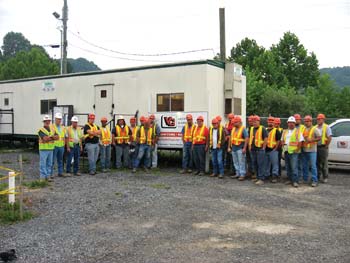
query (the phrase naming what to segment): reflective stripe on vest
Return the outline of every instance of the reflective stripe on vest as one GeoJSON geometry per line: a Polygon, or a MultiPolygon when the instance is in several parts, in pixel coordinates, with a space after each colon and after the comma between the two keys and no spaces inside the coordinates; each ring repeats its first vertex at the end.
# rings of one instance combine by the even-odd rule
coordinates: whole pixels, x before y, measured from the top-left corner
{"type": "MultiPolygon", "coordinates": [[[[223,132],[223,128],[220,124],[219,130],[218,128],[219,137],[217,143],[218,148],[220,148],[222,139],[223,132]]],[[[213,128],[211,125],[210,130],[209,137],[210,143],[210,147],[214,146],[213,145],[213,135],[212,137],[213,132],[213,128]]]]}
{"type": "Polygon", "coordinates": [[[128,142],[130,141],[129,132],[129,127],[125,125],[123,130],[119,125],[116,125],[115,130],[116,128],[116,135],[115,139],[117,144],[129,143],[128,142]]]}
{"type": "Polygon", "coordinates": [[[184,141],[187,142],[192,142],[193,138],[193,134],[195,126],[195,125],[192,124],[191,128],[189,129],[188,125],[186,122],[184,129],[184,141]]]}
{"type": "MultiPolygon", "coordinates": [[[[39,150],[53,150],[55,148],[55,144],[54,141],[49,141],[45,142],[39,135],[39,141],[38,139],[39,145],[39,150]]],[[[47,136],[52,136],[55,134],[52,131],[52,129],[50,129],[50,133],[47,129],[43,127],[38,130],[38,134],[40,131],[42,132],[47,136]]]]}
{"type": "Polygon", "coordinates": [[[326,145],[327,141],[328,143],[327,134],[327,129],[328,125],[324,123],[322,128],[321,143],[322,145],[326,145]]]}
{"type": "Polygon", "coordinates": [[[60,128],[61,128],[61,132],[60,133],[56,124],[52,124],[50,128],[50,129],[55,131],[55,132],[59,137],[59,139],[54,141],[55,147],[64,147],[65,145],[65,127],[61,125],[60,128]]]}
{"type": "MultiPolygon", "coordinates": [[[[91,125],[90,123],[85,124],[89,126],[91,131],[97,131],[98,129],[98,128],[95,124],[91,125]]],[[[96,136],[90,135],[88,133],[84,135],[84,139],[85,138],[89,137],[91,139],[96,136]]]]}
{"type": "Polygon", "coordinates": [[[275,147],[277,143],[276,138],[276,133],[277,129],[275,128],[274,128],[269,132],[267,142],[267,147],[269,147],[271,149],[275,147]]]}
{"type": "MultiPolygon", "coordinates": [[[[73,130],[75,129],[72,126],[69,126],[68,129],[68,143],[70,148],[73,148],[74,146],[74,135],[75,135],[73,130]]],[[[82,130],[78,127],[74,130],[76,130],[78,135],[79,141],[80,146],[81,145],[81,141],[80,140],[83,136],[82,134],[82,130]]]]}
{"type": "Polygon", "coordinates": [[[239,128],[233,127],[232,131],[231,132],[231,144],[234,145],[238,146],[243,142],[246,140],[243,137],[243,131],[245,128],[246,127],[242,126],[239,128]]]}
{"type": "Polygon", "coordinates": [[[104,127],[100,127],[101,133],[101,141],[103,145],[107,145],[111,144],[111,132],[108,126],[104,127]]]}
{"type": "Polygon", "coordinates": [[[135,126],[132,130],[132,140],[135,141],[136,141],[137,133],[137,132],[139,128],[139,126],[135,126]]]}
{"type": "MultiPolygon", "coordinates": [[[[146,142],[146,137],[145,130],[144,126],[141,126],[140,131],[140,144],[145,144],[146,142]]],[[[147,143],[148,145],[152,145],[152,141],[153,129],[151,128],[149,128],[147,134],[147,143]]]]}
{"type": "MultiPolygon", "coordinates": [[[[303,133],[304,138],[312,139],[314,136],[315,131],[316,127],[316,126],[309,128],[308,130],[306,127],[303,133]]],[[[317,145],[317,142],[310,142],[304,141],[303,146],[304,148],[308,149],[312,148],[316,143],[317,145]]]]}
{"type": "Polygon", "coordinates": [[[203,135],[205,127],[205,125],[204,125],[199,129],[197,128],[200,128],[196,125],[194,130],[193,137],[193,144],[202,143],[206,141],[206,137],[204,136],[203,135]]]}
{"type": "MultiPolygon", "coordinates": [[[[258,129],[255,134],[254,139],[255,137],[254,144],[256,147],[261,148],[264,142],[264,140],[262,138],[262,130],[263,126],[260,125],[258,129]]],[[[254,127],[252,127],[250,128],[250,132],[249,145],[251,146],[253,142],[253,137],[254,127]]]]}

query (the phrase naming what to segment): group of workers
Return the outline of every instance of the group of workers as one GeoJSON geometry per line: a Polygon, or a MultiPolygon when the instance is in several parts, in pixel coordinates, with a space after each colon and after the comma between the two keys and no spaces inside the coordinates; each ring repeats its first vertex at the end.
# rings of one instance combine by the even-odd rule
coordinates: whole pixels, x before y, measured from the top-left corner
{"type": "Polygon", "coordinates": [[[115,127],[111,130],[108,125],[108,121],[106,117],[101,118],[101,126],[95,124],[95,114],[88,114],[88,121],[82,129],[78,126],[78,117],[74,116],[71,119],[71,125],[67,127],[62,126],[62,113],[56,113],[54,122],[52,125],[50,115],[45,115],[43,119],[43,126],[38,130],[39,142],[40,164],[40,178],[49,181],[53,181],[53,167],[57,161],[57,172],[59,177],[63,177],[72,175],[72,160],[73,162],[73,174],[79,177],[79,160],[80,154],[83,150],[83,141],[87,153],[89,165],[89,175],[95,175],[97,170],[96,165],[98,158],[100,158],[102,172],[108,172],[111,167],[111,157],[112,145],[114,146],[116,159],[115,165],[117,169],[124,168],[131,168],[135,173],[142,163],[146,171],[150,168],[156,168],[158,164],[157,142],[160,135],[160,127],[155,122],[155,114],[148,117],[141,116],[140,121],[141,125],[137,126],[135,117],[130,118],[130,126],[126,124],[125,120],[121,115],[117,119],[115,127]],[[65,149],[68,154],[66,168],[66,173],[64,173],[63,162],[65,149]]]}
{"type": "MultiPolygon", "coordinates": [[[[241,117],[231,113],[227,115],[228,122],[222,126],[222,118],[218,116],[212,119],[210,127],[206,127],[203,116],[197,116],[195,125],[192,114],[186,114],[186,123],[182,130],[183,150],[182,167],[181,174],[190,173],[201,176],[205,174],[206,153],[210,153],[213,171],[211,177],[223,178],[225,169],[227,165],[231,171],[231,177],[242,181],[249,177],[258,185],[262,185],[265,181],[270,179],[273,184],[281,179],[281,159],[284,154],[288,181],[286,183],[298,187],[301,180],[305,183],[310,183],[312,187],[317,186],[320,181],[324,183],[328,182],[328,146],[331,141],[331,130],[325,122],[325,114],[317,114],[317,125],[313,125],[311,116],[305,116],[302,125],[302,119],[299,114],[289,117],[287,122],[288,128],[282,130],[280,118],[269,117],[267,121],[267,128],[261,125],[259,116],[253,115],[248,118],[248,127],[243,126],[241,117]],[[309,173],[311,169],[311,180],[309,180],[309,173]]],[[[62,113],[56,113],[54,123],[51,125],[51,118],[46,114],[43,119],[43,127],[38,130],[40,159],[40,178],[44,180],[53,181],[53,166],[57,161],[57,172],[60,177],[72,175],[72,161],[73,163],[73,174],[79,177],[79,158],[84,143],[88,158],[90,175],[96,175],[96,164],[99,157],[102,171],[107,173],[111,167],[111,157],[112,145],[115,150],[116,161],[115,165],[117,169],[124,168],[130,168],[135,173],[142,164],[147,173],[149,168],[156,168],[158,160],[157,146],[160,135],[160,128],[156,122],[153,114],[148,117],[140,116],[140,125],[136,125],[136,117],[131,117],[129,126],[123,117],[119,116],[114,127],[110,131],[107,118],[101,118],[101,125],[95,125],[95,114],[88,114],[88,121],[82,129],[78,126],[78,117],[72,116],[70,127],[65,127],[61,124],[62,120],[62,113]],[[66,173],[64,173],[63,160],[65,149],[68,154],[66,168],[66,173]]]]}
{"type": "Polygon", "coordinates": [[[265,181],[270,179],[272,183],[277,183],[281,177],[281,159],[284,154],[287,174],[287,179],[286,183],[298,187],[300,182],[309,183],[313,187],[317,186],[319,181],[326,183],[328,179],[328,147],[331,140],[331,130],[325,122],[325,114],[317,114],[317,125],[312,125],[312,116],[304,116],[304,125],[299,114],[289,117],[287,121],[288,128],[284,130],[281,126],[281,118],[269,117],[267,121],[267,128],[261,125],[259,116],[255,115],[249,116],[247,128],[243,126],[241,117],[228,114],[228,121],[225,125],[221,125],[222,117],[218,116],[212,119],[210,128],[206,127],[203,123],[203,116],[198,116],[196,126],[190,113],[186,117],[187,122],[183,130],[183,157],[181,173],[192,173],[204,176],[206,151],[210,151],[213,170],[211,177],[224,178],[225,164],[232,164],[232,172],[231,177],[242,181],[249,177],[258,185],[262,185],[265,181]],[[308,177],[311,169],[311,181],[308,177]]]}

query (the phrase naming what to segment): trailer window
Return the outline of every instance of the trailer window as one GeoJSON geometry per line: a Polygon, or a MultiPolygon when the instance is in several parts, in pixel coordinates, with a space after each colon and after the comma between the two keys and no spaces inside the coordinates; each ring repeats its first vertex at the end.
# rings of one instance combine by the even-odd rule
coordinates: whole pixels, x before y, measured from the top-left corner
{"type": "Polygon", "coordinates": [[[225,114],[230,114],[232,111],[232,99],[225,99],[225,114]]]}
{"type": "Polygon", "coordinates": [[[107,96],[107,90],[101,90],[101,98],[106,98],[107,96]]]}
{"type": "Polygon", "coordinates": [[[158,112],[167,111],[184,111],[184,93],[173,93],[171,94],[157,94],[157,110],[158,112]]]}
{"type": "Polygon", "coordinates": [[[41,100],[41,114],[48,114],[52,111],[55,106],[57,106],[57,100],[41,100]]]}
{"type": "Polygon", "coordinates": [[[4,98],[4,106],[9,106],[9,98],[4,98]]]}

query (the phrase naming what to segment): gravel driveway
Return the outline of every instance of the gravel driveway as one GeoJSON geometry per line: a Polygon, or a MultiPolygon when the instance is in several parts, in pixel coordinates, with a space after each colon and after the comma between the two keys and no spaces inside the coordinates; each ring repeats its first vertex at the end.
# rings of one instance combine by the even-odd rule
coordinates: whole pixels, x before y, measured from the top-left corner
{"type": "MultiPolygon", "coordinates": [[[[229,178],[221,179],[177,174],[175,169],[164,169],[147,174],[140,171],[135,175],[128,171],[92,176],[85,175],[81,177],[57,178],[52,186],[27,193],[33,203],[32,209],[38,214],[32,220],[14,225],[0,225],[0,250],[15,248],[19,257],[16,262],[188,262],[299,262],[350,262],[350,170],[331,170],[330,184],[323,184],[316,188],[303,185],[297,189],[279,183],[275,185],[268,183],[260,187],[255,186],[249,181],[240,182],[229,178]]],[[[26,161],[24,167],[27,181],[38,176],[38,154],[25,152],[23,157],[26,161]]],[[[15,167],[18,153],[0,153],[0,165],[15,167]]]]}

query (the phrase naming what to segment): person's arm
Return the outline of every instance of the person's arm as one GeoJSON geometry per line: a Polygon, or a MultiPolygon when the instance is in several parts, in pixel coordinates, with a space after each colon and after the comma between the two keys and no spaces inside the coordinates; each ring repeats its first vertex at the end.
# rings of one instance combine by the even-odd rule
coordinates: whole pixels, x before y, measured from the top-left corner
{"type": "Polygon", "coordinates": [[[332,133],[330,127],[329,129],[329,125],[326,130],[326,138],[327,136],[326,148],[328,148],[330,143],[331,143],[332,139],[332,133]]]}
{"type": "Polygon", "coordinates": [[[115,142],[116,132],[116,128],[115,127],[113,128],[111,134],[112,132],[112,137],[111,135],[112,139],[112,145],[115,146],[115,142]]]}
{"type": "Polygon", "coordinates": [[[277,151],[279,148],[281,141],[281,132],[278,130],[276,130],[276,136],[275,134],[276,138],[276,145],[273,150],[277,151]]]}
{"type": "Polygon", "coordinates": [[[209,148],[209,131],[207,127],[205,129],[206,138],[205,151],[207,152],[209,148]]]}
{"type": "Polygon", "coordinates": [[[69,145],[70,135],[68,127],[66,130],[65,137],[65,143],[67,152],[70,152],[70,147],[69,145]]]}
{"type": "Polygon", "coordinates": [[[262,134],[263,132],[263,136],[264,140],[263,138],[264,142],[262,148],[264,151],[266,149],[268,136],[267,137],[267,132],[265,128],[263,128],[262,134]]]}

